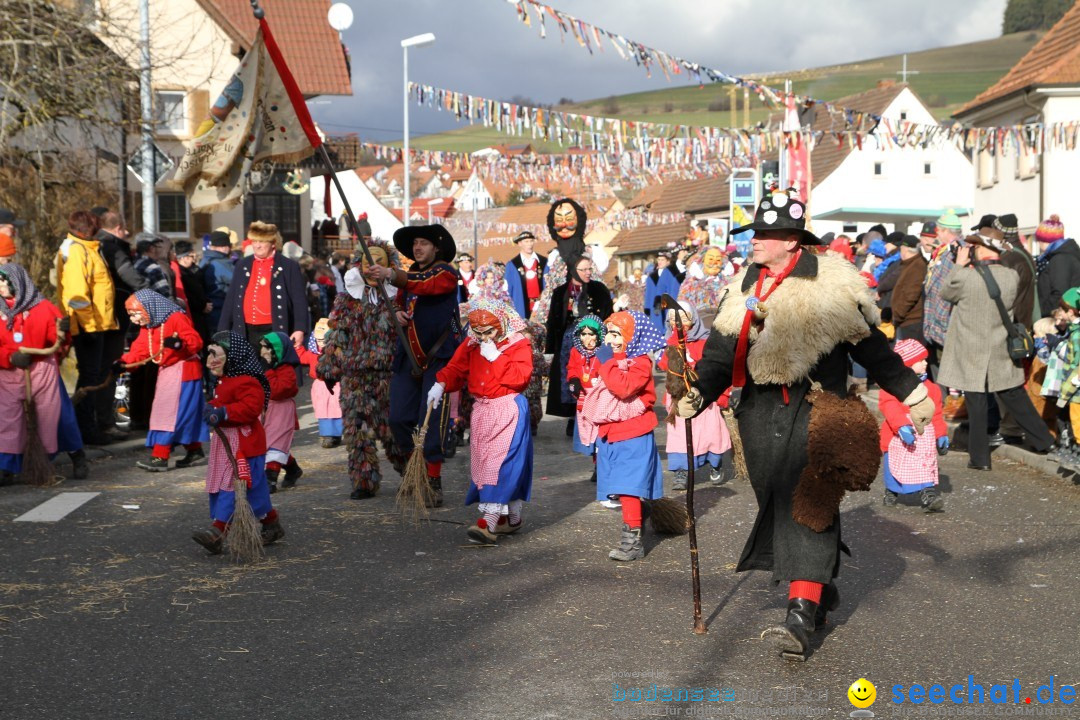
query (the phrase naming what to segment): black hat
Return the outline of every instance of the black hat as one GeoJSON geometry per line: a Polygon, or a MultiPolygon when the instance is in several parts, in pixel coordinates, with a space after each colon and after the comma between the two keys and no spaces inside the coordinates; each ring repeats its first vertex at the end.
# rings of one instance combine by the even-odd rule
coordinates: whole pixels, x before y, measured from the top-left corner
{"type": "Polygon", "coordinates": [[[99,218],[100,218],[109,211],[109,208],[104,206],[96,206],[90,209],[90,213],[99,218]]]}
{"type": "Polygon", "coordinates": [[[1019,237],[1018,220],[1015,214],[1009,213],[997,217],[993,222],[993,227],[1003,233],[1006,240],[1015,240],[1019,237]]]}
{"type": "Polygon", "coordinates": [[[12,225],[16,227],[21,227],[25,225],[25,221],[17,219],[15,213],[9,209],[5,208],[0,208],[0,225],[12,225]]]}
{"type": "Polygon", "coordinates": [[[516,244],[526,239],[531,239],[536,240],[534,234],[527,230],[518,234],[512,241],[516,244]]]}
{"type": "Polygon", "coordinates": [[[452,262],[456,254],[456,244],[450,233],[444,226],[437,224],[431,225],[413,225],[400,228],[393,234],[393,243],[400,253],[411,260],[416,260],[413,256],[413,241],[418,238],[426,239],[437,247],[436,260],[452,262]]]}
{"type": "Polygon", "coordinates": [[[774,191],[765,197],[758,206],[753,223],[733,229],[730,234],[736,234],[751,230],[755,231],[776,230],[790,230],[801,236],[801,243],[808,245],[821,245],[820,239],[805,228],[805,204],[789,196],[788,192],[774,191]]]}
{"type": "Polygon", "coordinates": [[[888,233],[883,224],[876,224],[870,228],[867,232],[877,232],[882,238],[886,237],[888,233]]]}
{"type": "Polygon", "coordinates": [[[821,245],[830,245],[835,238],[835,232],[828,232],[821,236],[819,240],[821,245]]]}
{"type": "Polygon", "coordinates": [[[904,233],[898,231],[889,234],[884,238],[885,244],[891,244],[898,247],[903,243],[904,233]]]}
{"type": "Polygon", "coordinates": [[[215,230],[209,234],[209,243],[210,247],[231,247],[231,240],[229,234],[219,230],[215,230]]]}
{"type": "Polygon", "coordinates": [[[919,238],[909,234],[904,234],[900,241],[900,245],[903,247],[912,248],[917,248],[920,243],[919,238]]]}
{"type": "Polygon", "coordinates": [[[923,223],[920,233],[920,237],[937,237],[937,226],[936,222],[931,221],[923,223]]]}
{"type": "Polygon", "coordinates": [[[184,240],[178,240],[173,247],[177,258],[182,257],[186,255],[193,254],[194,250],[194,246],[190,241],[184,240]]]}
{"type": "Polygon", "coordinates": [[[977,231],[982,228],[987,227],[993,227],[998,216],[991,214],[985,214],[980,219],[977,224],[971,227],[971,231],[977,231]]]}

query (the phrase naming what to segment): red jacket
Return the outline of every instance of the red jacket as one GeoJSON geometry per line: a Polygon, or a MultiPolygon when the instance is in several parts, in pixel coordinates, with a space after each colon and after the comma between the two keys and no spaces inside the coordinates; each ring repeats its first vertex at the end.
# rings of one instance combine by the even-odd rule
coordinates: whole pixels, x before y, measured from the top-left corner
{"type": "Polygon", "coordinates": [[[222,427],[240,427],[239,442],[239,456],[250,458],[265,455],[267,450],[265,433],[261,420],[263,412],[264,390],[262,385],[253,377],[246,375],[232,377],[221,377],[215,389],[215,394],[208,404],[226,409],[227,419],[221,423],[222,427]],[[244,435],[245,427],[251,431],[244,435]]]}
{"type": "Polygon", "coordinates": [[[601,424],[598,428],[598,435],[611,443],[640,437],[652,431],[658,423],[654,408],[656,396],[652,373],[652,362],[648,355],[642,355],[630,360],[626,370],[621,370],[618,365],[620,360],[626,360],[625,353],[617,353],[600,367],[600,375],[606,387],[620,400],[641,399],[646,409],[642,415],[623,421],[601,424]]]}
{"type": "Polygon", "coordinates": [[[295,370],[293,366],[288,364],[282,364],[275,368],[267,370],[264,373],[270,384],[270,401],[276,401],[288,400],[295,397],[299,391],[295,370]]]}
{"type": "Polygon", "coordinates": [[[576,378],[581,382],[583,392],[577,397],[577,409],[581,411],[587,391],[593,386],[595,379],[599,376],[600,362],[595,356],[586,360],[576,348],[571,348],[567,368],[566,382],[576,378]],[[584,378],[588,374],[588,379],[584,378]]]}
{"type": "MultiPolygon", "coordinates": [[[[65,316],[50,302],[44,299],[29,310],[16,317],[12,330],[8,330],[6,321],[0,316],[0,368],[12,369],[10,358],[20,347],[35,348],[45,348],[53,345],[57,337],[56,320],[65,316]],[[17,331],[23,335],[21,342],[15,342],[14,335],[17,331]]],[[[58,360],[66,354],[69,342],[61,346],[56,355],[58,360]]],[[[31,362],[37,362],[48,356],[31,355],[31,362]]]]}
{"type": "Polygon", "coordinates": [[[194,327],[188,315],[180,312],[175,312],[156,328],[141,327],[138,335],[131,345],[129,351],[119,358],[122,362],[133,363],[142,361],[161,351],[155,362],[162,367],[168,367],[180,362],[184,362],[182,381],[202,380],[202,365],[197,356],[203,345],[201,337],[194,327]],[[178,350],[163,346],[163,340],[176,334],[184,345],[178,350]]]}
{"type": "Polygon", "coordinates": [[[502,354],[492,363],[481,355],[480,346],[472,341],[460,344],[447,366],[437,373],[436,379],[445,385],[446,392],[459,391],[467,382],[469,392],[475,397],[495,398],[523,392],[529,383],[533,368],[531,343],[521,335],[512,344],[508,337],[495,344],[502,354]]]}
{"type": "MultiPolygon", "coordinates": [[[[883,390],[879,390],[879,410],[885,418],[880,431],[880,445],[882,452],[888,451],[891,441],[901,427],[912,424],[909,415],[909,409],[899,399],[883,390]]],[[[935,439],[947,435],[947,427],[942,414],[942,399],[939,386],[927,379],[923,384],[935,406],[932,422],[935,439]]]]}
{"type": "Polygon", "coordinates": [[[307,366],[309,375],[311,379],[317,379],[317,366],[319,361],[320,355],[313,352],[305,347],[301,347],[296,349],[301,364],[307,366]]]}

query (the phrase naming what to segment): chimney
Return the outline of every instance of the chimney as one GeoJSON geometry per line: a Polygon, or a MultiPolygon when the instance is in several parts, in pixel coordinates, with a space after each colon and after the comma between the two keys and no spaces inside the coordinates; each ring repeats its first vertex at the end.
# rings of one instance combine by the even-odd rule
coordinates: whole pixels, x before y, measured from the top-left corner
{"type": "Polygon", "coordinates": [[[896,79],[882,79],[877,82],[877,88],[880,89],[892,87],[896,85],[896,79]]]}

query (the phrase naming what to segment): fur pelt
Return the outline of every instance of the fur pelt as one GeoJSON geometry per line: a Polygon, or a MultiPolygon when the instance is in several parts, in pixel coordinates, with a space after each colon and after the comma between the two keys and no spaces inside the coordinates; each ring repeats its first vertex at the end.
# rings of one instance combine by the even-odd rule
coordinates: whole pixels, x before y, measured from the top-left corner
{"type": "Polygon", "coordinates": [[[825,531],[834,520],[845,491],[867,491],[877,474],[881,460],[877,434],[877,423],[862,400],[854,395],[842,398],[816,387],[807,397],[811,410],[808,430],[807,463],[802,471],[794,493],[792,514],[795,521],[817,532],[825,531]]]}
{"type": "MultiPolygon", "coordinates": [[[[865,281],[850,263],[840,258],[817,256],[817,274],[813,277],[790,276],[764,303],[768,312],[762,324],[751,326],[747,365],[750,375],[756,383],[790,385],[806,379],[817,362],[840,343],[855,343],[869,336],[871,327],[879,324],[880,316],[865,281]]],[[[745,293],[741,289],[746,269],[735,276],[723,292],[713,328],[721,333],[738,336],[746,311],[745,300],[753,294],[753,285],[745,293]]]]}

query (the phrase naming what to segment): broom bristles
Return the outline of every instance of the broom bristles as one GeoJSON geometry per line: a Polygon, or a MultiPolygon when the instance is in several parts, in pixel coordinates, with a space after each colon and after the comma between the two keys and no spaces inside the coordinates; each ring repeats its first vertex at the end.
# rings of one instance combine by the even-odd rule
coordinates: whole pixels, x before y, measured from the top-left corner
{"type": "Polygon", "coordinates": [[[650,517],[655,531],[663,534],[680,535],[688,532],[689,515],[684,505],[669,498],[664,497],[649,501],[651,508],[651,513],[650,517]]]}
{"type": "Polygon", "coordinates": [[[254,563],[263,557],[263,549],[260,523],[255,516],[246,496],[247,492],[246,481],[234,476],[233,482],[235,501],[234,511],[226,537],[227,545],[230,553],[235,560],[247,563],[254,563]]]}
{"type": "Polygon", "coordinates": [[[428,480],[426,463],[423,453],[423,447],[426,425],[413,433],[414,448],[405,467],[401,484],[395,498],[396,507],[403,519],[415,525],[429,517],[429,507],[434,503],[434,492],[428,480]]]}
{"type": "Polygon", "coordinates": [[[41,487],[52,485],[55,479],[53,468],[38,432],[38,422],[35,403],[29,402],[25,411],[27,440],[23,455],[22,477],[24,482],[31,485],[41,487]]]}

